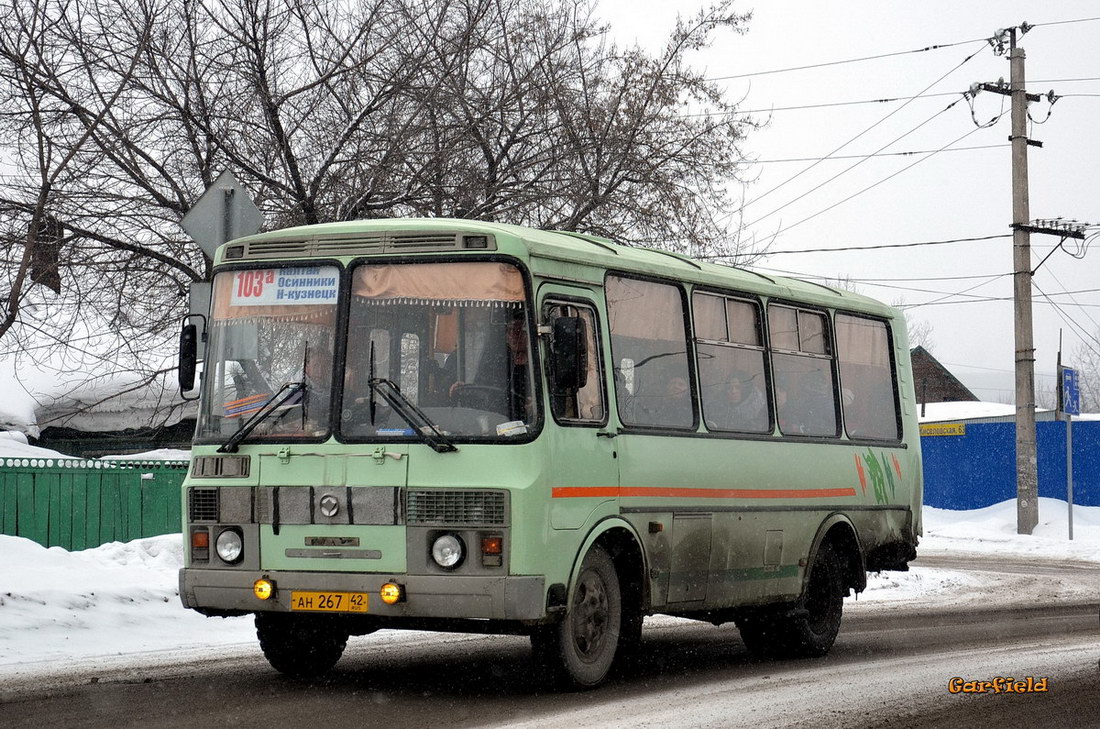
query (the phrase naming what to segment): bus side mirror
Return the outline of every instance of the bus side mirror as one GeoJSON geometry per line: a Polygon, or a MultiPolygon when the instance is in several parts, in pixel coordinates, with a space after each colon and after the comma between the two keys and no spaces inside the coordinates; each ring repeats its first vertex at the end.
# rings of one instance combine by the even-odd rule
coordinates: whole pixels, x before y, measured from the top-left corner
{"type": "Polygon", "coordinates": [[[553,323],[550,351],[550,364],[551,384],[556,394],[571,393],[584,387],[587,381],[588,369],[588,359],[586,323],[583,318],[566,316],[555,319],[553,323]]]}
{"type": "Polygon", "coordinates": [[[182,328],[179,340],[179,347],[180,353],[178,371],[178,378],[181,394],[194,390],[195,377],[197,365],[197,344],[198,336],[196,324],[185,323],[182,328]]]}

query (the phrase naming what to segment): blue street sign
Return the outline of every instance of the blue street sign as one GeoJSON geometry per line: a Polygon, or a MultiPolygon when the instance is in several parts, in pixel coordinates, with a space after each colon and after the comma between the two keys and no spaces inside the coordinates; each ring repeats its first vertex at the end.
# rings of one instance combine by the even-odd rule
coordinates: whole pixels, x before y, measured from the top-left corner
{"type": "Polygon", "coordinates": [[[1062,367],[1060,371],[1062,402],[1062,411],[1067,414],[1076,415],[1080,415],[1080,394],[1078,378],[1078,372],[1074,369],[1062,367]]]}

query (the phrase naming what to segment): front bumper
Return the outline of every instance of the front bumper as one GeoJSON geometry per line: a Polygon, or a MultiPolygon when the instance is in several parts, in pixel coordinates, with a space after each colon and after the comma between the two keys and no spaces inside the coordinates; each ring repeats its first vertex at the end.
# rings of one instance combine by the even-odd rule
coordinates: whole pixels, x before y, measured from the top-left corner
{"type": "Polygon", "coordinates": [[[266,571],[184,568],[179,573],[181,599],[185,607],[215,611],[266,611],[289,612],[291,590],[362,592],[369,593],[369,615],[385,617],[521,620],[537,620],[546,616],[546,591],[543,576],[493,576],[413,575],[395,579],[383,574],[325,573],[294,571],[266,571]],[[378,595],[380,587],[388,581],[397,582],[405,587],[406,601],[392,605],[385,604],[378,595]],[[261,601],[253,593],[253,583],[262,577],[272,581],[276,587],[274,597],[261,601]]]}

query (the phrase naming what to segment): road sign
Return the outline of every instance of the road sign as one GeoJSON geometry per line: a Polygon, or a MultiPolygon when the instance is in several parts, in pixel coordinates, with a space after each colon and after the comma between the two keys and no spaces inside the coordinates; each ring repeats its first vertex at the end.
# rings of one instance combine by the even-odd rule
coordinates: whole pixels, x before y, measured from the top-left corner
{"type": "Polygon", "coordinates": [[[181,226],[200,246],[207,255],[213,257],[217,247],[229,240],[258,232],[263,222],[263,216],[246,191],[239,183],[230,171],[222,173],[181,220],[181,226]]]}
{"type": "Polygon", "coordinates": [[[1075,415],[1080,415],[1080,394],[1078,376],[1078,372],[1072,368],[1061,367],[1059,371],[1061,398],[1061,411],[1068,414],[1075,415]]]}

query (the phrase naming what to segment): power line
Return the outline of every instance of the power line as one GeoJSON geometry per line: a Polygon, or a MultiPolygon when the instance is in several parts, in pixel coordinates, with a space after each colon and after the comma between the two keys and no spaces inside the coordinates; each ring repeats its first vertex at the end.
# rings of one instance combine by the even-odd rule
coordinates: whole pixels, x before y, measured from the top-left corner
{"type": "Polygon", "coordinates": [[[1029,84],[1062,83],[1070,83],[1096,81],[1100,81],[1100,77],[1086,77],[1082,78],[1077,78],[1044,79],[1037,79],[1028,81],[1029,84]]]}
{"type": "Polygon", "coordinates": [[[974,151],[1010,147],[1010,144],[994,144],[992,145],[982,145],[936,150],[925,150],[894,152],[879,152],[863,155],[849,155],[809,158],[798,158],[767,160],[752,160],[751,164],[763,164],[816,161],[829,159],[833,160],[866,159],[878,157],[903,156],[911,156],[934,153],[938,151],[943,152],[974,151]]]}
{"type": "MultiPolygon", "coordinates": [[[[916,308],[920,306],[940,305],[944,303],[963,303],[961,302],[947,302],[946,300],[958,295],[965,294],[989,284],[998,279],[991,279],[974,285],[956,294],[952,294],[927,302],[898,307],[903,309],[916,308]]],[[[1007,276],[1012,274],[1004,274],[1007,276]]],[[[995,300],[991,298],[990,300],[995,300]]]]}
{"type": "MultiPolygon", "coordinates": [[[[866,157],[855,163],[796,197],[760,216],[743,227],[749,228],[811,194],[825,185],[829,184],[866,161],[866,157]]],[[[962,99],[959,99],[901,135],[895,138],[878,149],[875,153],[880,152],[923,127],[956,105],[962,99]]],[[[831,157],[832,153],[830,155],[814,163],[811,167],[831,157]]],[[[755,202],[762,198],[757,198],[749,203],[755,202]]],[[[795,225],[791,225],[783,230],[789,229],[795,225]]],[[[796,225],[810,218],[795,223],[796,225]]]]}
{"type": "MultiPolygon", "coordinates": [[[[1014,370],[999,368],[994,368],[978,366],[968,364],[954,363],[941,361],[942,364],[954,367],[1004,373],[1014,374],[1014,370]]],[[[1041,373],[1036,372],[1036,376],[1039,376],[1055,378],[1057,375],[1041,373]]],[[[986,388],[989,389],[996,389],[994,388],[986,388]]]]}
{"type": "Polygon", "coordinates": [[[801,278],[827,280],[849,280],[855,283],[874,282],[889,282],[900,281],[911,282],[986,279],[998,278],[1011,273],[940,277],[912,277],[890,278],[856,278],[848,276],[825,276],[818,274],[813,274],[762,266],[751,266],[752,269],[792,276],[801,278]]]}
{"type": "MultiPolygon", "coordinates": [[[[913,248],[925,245],[945,245],[949,243],[968,243],[972,241],[989,241],[1000,238],[1011,238],[1012,233],[1001,233],[997,235],[981,235],[974,238],[957,238],[944,241],[922,241],[918,243],[886,243],[875,245],[849,245],[830,248],[803,248],[799,251],[770,251],[764,255],[768,256],[789,253],[831,253],[841,251],[877,251],[883,248],[913,248]]],[[[696,258],[735,258],[739,256],[758,255],[754,253],[713,253],[694,256],[696,258]]]]}
{"type": "Polygon", "coordinates": [[[920,53],[974,43],[986,44],[989,38],[981,38],[951,43],[934,45],[912,50],[894,52],[857,58],[849,59],[764,71],[708,78],[707,81],[715,81],[728,80],[814,69],[900,56],[920,53]]]}
{"type": "Polygon", "coordinates": [[[1082,292],[1069,292],[1064,285],[1057,277],[1051,269],[1047,269],[1047,271],[1056,282],[1065,294],[1070,296],[1071,301],[1080,308],[1085,315],[1097,330],[1100,331],[1100,325],[1092,318],[1081,304],[1074,298],[1073,294],[1082,292]]]}
{"type": "Polygon", "coordinates": [[[1100,345],[1100,341],[1093,335],[1087,332],[1084,327],[1079,324],[1062,309],[1057,302],[1054,302],[1033,280],[1033,285],[1048,302],[1054,306],[1056,312],[1062,320],[1074,330],[1085,345],[1095,354],[1100,355],[1100,353],[1088,340],[1100,345]]]}
{"type": "Polygon", "coordinates": [[[1087,22],[1091,22],[1100,20],[1100,17],[1094,17],[1090,18],[1085,18],[1060,21],[1054,21],[1043,23],[1039,23],[1031,24],[1032,27],[1036,27],[1060,25],[1087,22]]]}
{"type": "Polygon", "coordinates": [[[927,99],[959,95],[964,92],[940,92],[936,93],[926,94],[918,96],[888,98],[800,105],[762,109],[703,112],[683,115],[683,118],[694,118],[735,114],[772,113],[778,111],[792,111],[873,104],[892,103],[902,101],[909,101],[917,99],[927,99]]]}
{"type": "Polygon", "coordinates": [[[943,147],[919,159],[884,178],[836,202],[821,210],[777,231],[775,235],[790,230],[855,198],[907,171],[916,165],[930,158],[939,152],[964,139],[983,127],[975,127],[943,147]]]}
{"type": "MultiPolygon", "coordinates": [[[[897,305],[896,308],[906,310],[928,306],[951,305],[1013,301],[1013,297],[993,297],[995,296],[951,301],[945,300],[954,296],[958,296],[963,294],[951,294],[947,296],[927,302],[923,302],[914,304],[905,304],[897,305]]],[[[1047,304],[1058,307],[1061,302],[1039,300],[1034,303],[1047,304]]],[[[1096,304],[1076,304],[1081,307],[1100,308],[1100,303],[1096,304]]]]}
{"type": "MultiPolygon", "coordinates": [[[[741,205],[739,210],[743,211],[745,207],[758,202],[775,192],[809,171],[826,159],[837,153],[892,117],[948,76],[956,71],[980,53],[981,48],[965,58],[959,63],[923,89],[916,95],[856,135],[833,150],[823,159],[808,166],[757,197],[741,205]]],[[[735,213],[731,212],[726,218],[727,221],[735,213]]]]}

